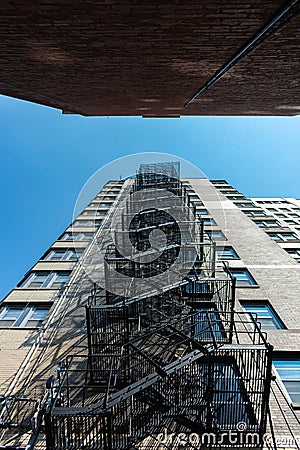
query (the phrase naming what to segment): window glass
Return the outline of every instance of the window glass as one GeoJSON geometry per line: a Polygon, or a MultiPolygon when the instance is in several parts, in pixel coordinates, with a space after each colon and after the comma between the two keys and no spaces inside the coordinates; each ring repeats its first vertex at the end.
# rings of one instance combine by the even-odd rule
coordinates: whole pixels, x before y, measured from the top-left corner
{"type": "Polygon", "coordinates": [[[63,249],[54,249],[56,250],[52,250],[45,259],[50,260],[61,260],[64,256],[67,250],[63,249]]]}
{"type": "Polygon", "coordinates": [[[19,287],[28,288],[58,288],[62,286],[68,279],[71,272],[67,271],[56,272],[49,271],[45,272],[32,272],[20,283],[19,287]]]}
{"type": "Polygon", "coordinates": [[[28,317],[25,324],[23,326],[32,328],[41,326],[49,311],[49,308],[45,307],[32,307],[29,313],[28,312],[28,317]]]}
{"type": "Polygon", "coordinates": [[[261,325],[261,330],[279,329],[283,329],[284,327],[281,321],[269,303],[264,301],[257,301],[253,302],[247,301],[241,301],[240,303],[245,310],[253,314],[254,319],[256,319],[261,325]]]}
{"type": "Polygon", "coordinates": [[[228,196],[229,200],[242,200],[247,198],[241,194],[239,195],[228,195],[227,193],[227,198],[228,196]]]}
{"type": "Polygon", "coordinates": [[[19,306],[9,304],[4,306],[0,307],[0,327],[15,327],[13,328],[22,327],[32,328],[36,327],[41,326],[43,321],[46,317],[50,309],[51,305],[42,305],[42,306],[26,304],[27,305],[17,305],[19,306]]]}
{"type": "Polygon", "coordinates": [[[213,184],[218,184],[216,185],[220,184],[224,184],[227,185],[228,188],[229,186],[226,180],[211,180],[212,185],[213,184]]]}
{"type": "Polygon", "coordinates": [[[255,206],[256,205],[251,202],[234,202],[234,204],[238,207],[242,208],[246,208],[255,207],[255,206]]]}
{"type": "Polygon", "coordinates": [[[238,193],[235,189],[231,190],[224,190],[222,189],[219,191],[225,195],[226,194],[231,195],[231,194],[235,195],[233,194],[238,194],[238,193]]]}
{"type": "Polygon", "coordinates": [[[280,232],[282,233],[268,233],[271,238],[276,241],[292,241],[299,240],[298,236],[294,233],[284,232],[280,232]]]}
{"type": "Polygon", "coordinates": [[[61,273],[56,273],[50,285],[52,289],[53,288],[59,288],[63,286],[68,280],[70,275],[70,272],[59,272],[61,273]]]}
{"type": "Polygon", "coordinates": [[[262,210],[250,210],[248,211],[243,211],[245,215],[250,216],[266,216],[266,213],[262,210]]]}
{"type": "Polygon", "coordinates": [[[260,227],[278,227],[282,225],[277,221],[275,220],[269,220],[265,219],[267,220],[255,220],[254,222],[260,227]]]}
{"type": "Polygon", "coordinates": [[[105,216],[107,212],[107,210],[86,210],[84,211],[83,211],[82,215],[87,216],[105,216]]]}
{"type": "Polygon", "coordinates": [[[213,240],[226,240],[226,238],[222,231],[220,230],[205,230],[205,233],[213,240]]]}
{"type": "Polygon", "coordinates": [[[288,220],[286,219],[284,220],[287,224],[292,225],[297,225],[297,222],[294,220],[288,220]]]}
{"type": "Polygon", "coordinates": [[[92,239],[93,235],[93,233],[83,232],[74,232],[76,233],[66,232],[68,233],[64,233],[64,234],[60,239],[60,240],[67,241],[73,241],[85,240],[89,241],[92,239]]]}
{"type": "Polygon", "coordinates": [[[300,258],[300,249],[284,249],[285,251],[295,258],[300,258]]]}
{"type": "Polygon", "coordinates": [[[77,250],[70,251],[70,253],[68,259],[68,260],[72,261],[76,261],[82,256],[83,252],[82,248],[81,250],[77,249],[77,250]]]}
{"type": "Polygon", "coordinates": [[[274,357],[273,363],[288,393],[293,404],[298,407],[300,406],[300,358],[286,358],[282,357],[278,358],[274,357]]]}
{"type": "Polygon", "coordinates": [[[14,325],[14,324],[21,315],[23,311],[23,307],[11,306],[8,307],[6,306],[0,308],[0,326],[5,327],[9,327],[14,325]]]}
{"type": "Polygon", "coordinates": [[[256,283],[254,279],[248,270],[243,268],[230,268],[230,271],[232,275],[236,278],[236,285],[239,287],[243,287],[247,286],[256,285],[256,283]]]}
{"type": "Polygon", "coordinates": [[[73,248],[70,248],[66,249],[54,249],[49,252],[45,257],[44,260],[61,261],[59,260],[70,261],[75,261],[82,255],[83,251],[84,250],[76,250],[73,248]]]}
{"type": "Polygon", "coordinates": [[[83,220],[79,219],[75,221],[74,220],[73,226],[76,227],[87,227],[85,226],[97,227],[101,225],[102,221],[101,219],[97,219],[83,220]]]}
{"type": "Polygon", "coordinates": [[[210,218],[202,218],[202,221],[204,225],[216,225],[216,223],[214,219],[210,218]]]}
{"type": "Polygon", "coordinates": [[[217,249],[217,254],[218,258],[223,260],[232,259],[239,259],[239,258],[233,247],[225,247],[223,248],[217,249]]]}
{"type": "Polygon", "coordinates": [[[106,195],[102,197],[104,201],[105,200],[115,200],[116,196],[114,195],[106,195]]]}
{"type": "Polygon", "coordinates": [[[30,274],[29,274],[21,285],[21,287],[39,288],[44,286],[48,279],[50,272],[34,272],[30,274]]]}

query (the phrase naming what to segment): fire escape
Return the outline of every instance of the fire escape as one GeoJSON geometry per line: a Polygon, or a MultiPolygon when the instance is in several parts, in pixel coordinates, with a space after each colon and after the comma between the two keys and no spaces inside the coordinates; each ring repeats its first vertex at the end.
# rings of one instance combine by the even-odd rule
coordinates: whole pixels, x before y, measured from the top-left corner
{"type": "Polygon", "coordinates": [[[48,450],[88,448],[105,449],[175,448],[177,444],[159,441],[162,434],[212,432],[218,435],[230,430],[236,431],[239,423],[245,423],[248,430],[264,436],[271,376],[271,349],[256,323],[249,324],[248,316],[234,312],[235,281],[225,269],[216,265],[214,244],[206,237],[201,221],[188,220],[187,227],[193,227],[194,243],[182,242],[176,221],[170,219],[166,192],[179,197],[190,211],[189,219],[193,218],[193,206],[179,178],[179,167],[172,163],[141,167],[134,181],[123,218],[124,234],[128,229],[131,243],[142,252],[150,252],[149,232],[159,229],[166,235],[165,249],[156,260],[146,263],[133,260],[119,251],[119,246],[110,245],[107,249],[105,259],[107,291],[93,289],[86,308],[88,354],[70,354],[60,368],[56,392],[45,416],[47,446],[48,450]],[[171,261],[178,256],[182,244],[189,251],[189,245],[195,249],[194,262],[186,275],[171,287],[167,272],[171,261]],[[118,274],[131,279],[133,284],[136,280],[149,280],[149,293],[130,296],[114,294],[113,286],[122,281],[118,274]],[[153,294],[151,287],[152,276],[166,271],[165,288],[153,294]],[[147,190],[147,208],[144,209],[130,198],[134,193],[147,190]],[[151,189],[155,190],[156,196],[149,200],[151,189]],[[161,189],[163,198],[157,198],[157,191],[161,189]],[[164,209],[159,209],[159,203],[166,205],[164,209]]]}

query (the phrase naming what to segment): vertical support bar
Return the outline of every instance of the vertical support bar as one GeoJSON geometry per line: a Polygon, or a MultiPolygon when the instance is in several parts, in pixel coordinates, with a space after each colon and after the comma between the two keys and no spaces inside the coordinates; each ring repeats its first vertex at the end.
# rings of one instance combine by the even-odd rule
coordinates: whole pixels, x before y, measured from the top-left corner
{"type": "Polygon", "coordinates": [[[217,242],[213,241],[212,246],[212,277],[215,278],[216,266],[216,243],[217,242]]]}
{"type": "Polygon", "coordinates": [[[46,450],[52,450],[53,448],[52,430],[51,423],[51,416],[50,412],[48,412],[44,414],[45,433],[46,441],[46,450]]]}
{"type": "MultiPolygon", "coordinates": [[[[126,306],[124,306],[123,311],[125,316],[126,324],[126,335],[125,340],[126,338],[126,345],[122,348],[124,348],[125,356],[124,358],[125,362],[125,376],[127,379],[129,383],[130,381],[130,349],[128,344],[130,336],[129,314],[129,308],[126,304],[126,306]]],[[[120,369],[124,370],[123,367],[120,369]]]]}
{"type": "Polygon", "coordinates": [[[200,258],[201,263],[203,263],[204,257],[204,224],[202,219],[200,218],[199,217],[200,225],[200,258]]]}
{"type": "MultiPolygon", "coordinates": [[[[109,264],[106,260],[106,257],[104,257],[104,262],[103,260],[104,266],[105,285],[106,289],[105,293],[106,297],[106,304],[110,304],[110,290],[109,292],[110,286],[110,279],[109,268],[109,264]]],[[[109,249],[110,248],[106,249],[106,255],[109,250],[109,249]]]]}
{"type": "Polygon", "coordinates": [[[235,302],[236,284],[236,279],[233,277],[231,277],[231,304],[230,319],[229,338],[229,343],[231,344],[233,339],[234,321],[234,308],[235,302]]]}
{"type": "Polygon", "coordinates": [[[107,445],[105,448],[105,450],[110,450],[113,448],[112,437],[112,420],[111,413],[110,413],[106,416],[107,420],[106,422],[107,424],[107,434],[106,432],[107,440],[107,445]]]}
{"type": "Polygon", "coordinates": [[[88,305],[86,305],[86,320],[87,330],[88,350],[88,369],[87,369],[90,373],[90,381],[93,382],[94,380],[92,366],[92,354],[93,356],[92,347],[92,343],[91,328],[90,315],[91,311],[91,307],[88,305]]]}
{"type": "Polygon", "coordinates": [[[208,385],[206,399],[207,397],[207,426],[206,428],[208,432],[212,431],[213,422],[212,407],[213,400],[214,380],[214,367],[211,366],[214,364],[214,359],[211,354],[208,354],[207,359],[208,375],[207,379],[208,385]]]}
{"type": "Polygon", "coordinates": [[[269,406],[270,392],[271,388],[272,372],[272,363],[273,347],[271,344],[267,344],[266,356],[267,360],[265,379],[263,381],[264,386],[263,387],[264,391],[263,391],[261,411],[260,436],[263,440],[263,436],[266,431],[266,427],[267,415],[269,406]]]}

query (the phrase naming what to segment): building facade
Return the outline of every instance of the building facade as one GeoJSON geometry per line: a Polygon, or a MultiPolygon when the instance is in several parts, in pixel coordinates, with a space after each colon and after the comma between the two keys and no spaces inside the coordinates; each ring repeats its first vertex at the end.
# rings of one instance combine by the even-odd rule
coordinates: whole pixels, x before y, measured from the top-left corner
{"type": "Polygon", "coordinates": [[[2,448],[45,448],[49,449],[86,448],[104,449],[117,448],[200,448],[196,438],[210,432],[211,446],[237,445],[236,438],[240,447],[299,448],[300,368],[300,264],[300,200],[281,198],[247,198],[224,180],[208,180],[204,178],[181,179],[179,166],[174,163],[141,166],[135,178],[119,181],[109,181],[1,303],[0,313],[1,407],[2,448]],[[150,252],[149,233],[156,232],[150,245],[159,248],[164,243],[166,249],[154,260],[130,259],[124,233],[128,229],[134,247],[140,252],[150,252]],[[108,240],[112,225],[116,231],[114,241],[108,240]],[[181,264],[173,270],[171,262],[179,259],[181,264]],[[99,249],[105,248],[104,257],[99,259],[99,249]],[[248,442],[244,441],[247,432],[251,435],[248,442]],[[174,210],[180,219],[173,221],[174,210]],[[161,242],[161,232],[168,238],[161,242]]]}

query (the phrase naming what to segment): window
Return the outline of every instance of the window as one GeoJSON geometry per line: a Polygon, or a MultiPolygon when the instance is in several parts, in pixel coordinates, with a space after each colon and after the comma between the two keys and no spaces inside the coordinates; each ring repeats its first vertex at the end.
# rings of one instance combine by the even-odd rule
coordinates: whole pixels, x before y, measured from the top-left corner
{"type": "Polygon", "coordinates": [[[105,200],[113,202],[116,198],[116,195],[107,195],[106,193],[102,193],[102,194],[97,195],[95,199],[93,201],[95,202],[104,201],[102,200],[107,201],[105,200]]]}
{"type": "Polygon", "coordinates": [[[251,202],[246,203],[244,202],[234,202],[235,205],[240,208],[248,208],[255,207],[255,205],[251,202]]]}
{"type": "Polygon", "coordinates": [[[228,199],[231,200],[242,200],[247,198],[244,195],[240,194],[238,195],[227,195],[228,199]]]}
{"type": "Polygon", "coordinates": [[[204,206],[202,202],[199,200],[190,200],[192,201],[192,205],[196,207],[196,208],[200,206],[204,207],[202,206],[204,206]]]}
{"type": "Polygon", "coordinates": [[[207,215],[208,213],[208,211],[207,210],[202,208],[203,209],[200,209],[196,207],[196,213],[199,215],[207,215]]]}
{"type": "Polygon", "coordinates": [[[48,271],[42,271],[38,272],[32,272],[28,274],[25,278],[18,286],[24,288],[53,288],[57,289],[63,286],[68,280],[71,272],[69,271],[50,272],[48,271]]]}
{"type": "Polygon", "coordinates": [[[45,260],[60,261],[67,261],[65,260],[72,261],[76,261],[79,259],[83,252],[83,250],[76,250],[71,248],[71,249],[56,248],[51,250],[50,250],[43,259],[45,260]]]}
{"type": "Polygon", "coordinates": [[[275,213],[275,215],[279,218],[283,218],[287,217],[287,216],[281,213],[275,213]]]}
{"type": "Polygon", "coordinates": [[[73,224],[74,227],[84,227],[88,226],[94,227],[98,227],[101,225],[102,221],[101,219],[82,220],[78,219],[80,220],[76,220],[73,224]]]}
{"type": "Polygon", "coordinates": [[[222,260],[233,259],[239,259],[239,257],[233,247],[226,246],[226,247],[221,248],[217,248],[217,254],[218,258],[222,260]]]}
{"type": "Polygon", "coordinates": [[[266,208],[267,210],[272,212],[276,212],[278,210],[275,208],[266,208]]]}
{"type": "Polygon", "coordinates": [[[231,268],[229,269],[231,273],[236,279],[236,286],[239,287],[244,287],[257,285],[257,284],[252,276],[248,270],[244,268],[231,268]]]}
{"type": "Polygon", "coordinates": [[[258,200],[257,203],[260,204],[279,204],[283,203],[282,201],[278,200],[258,200]]]}
{"type": "Polygon", "coordinates": [[[70,272],[57,272],[59,273],[55,273],[53,277],[51,279],[49,283],[50,284],[46,286],[57,289],[58,289],[64,285],[68,280],[70,275],[70,272]]]}
{"type": "Polygon", "coordinates": [[[254,220],[255,223],[260,227],[280,227],[281,225],[278,221],[274,220],[271,220],[265,219],[263,220],[254,220]]]}
{"type": "Polygon", "coordinates": [[[96,210],[90,209],[92,210],[86,210],[82,212],[82,215],[89,216],[104,216],[106,215],[108,210],[96,210]]]}
{"type": "Polygon", "coordinates": [[[214,219],[212,218],[204,217],[206,218],[202,218],[202,221],[204,225],[216,225],[216,223],[214,219]]]}
{"type": "Polygon", "coordinates": [[[50,309],[51,305],[25,305],[10,305],[5,305],[0,308],[0,327],[22,327],[33,328],[41,326],[43,321],[46,317],[50,309]]]}
{"type": "Polygon", "coordinates": [[[290,209],[282,207],[279,207],[280,210],[284,212],[290,212],[290,209]]]}
{"type": "Polygon", "coordinates": [[[285,248],[284,250],[288,253],[293,257],[300,260],[300,248],[291,249],[289,248],[290,249],[285,248]]]}
{"type": "Polygon", "coordinates": [[[282,242],[287,241],[299,241],[299,240],[298,236],[294,233],[290,232],[281,232],[279,233],[268,233],[271,238],[276,241],[282,242]]]}
{"type": "Polygon", "coordinates": [[[65,241],[76,241],[83,240],[90,241],[93,237],[93,233],[83,232],[75,232],[73,233],[69,232],[65,232],[60,238],[60,240],[65,241]]]}
{"type": "Polygon", "coordinates": [[[261,330],[281,329],[285,328],[283,324],[278,316],[270,304],[266,301],[256,301],[254,302],[241,300],[240,302],[243,308],[248,312],[252,313],[255,320],[261,324],[261,330]]]}
{"type": "Polygon", "coordinates": [[[100,198],[102,198],[104,200],[115,200],[116,196],[117,195],[105,195],[102,197],[101,195],[100,198]]]}
{"type": "Polygon", "coordinates": [[[229,195],[233,194],[231,195],[238,194],[240,193],[234,189],[230,190],[226,190],[220,189],[220,192],[224,194],[225,196],[226,194],[229,195]]]}
{"type": "Polygon", "coordinates": [[[294,220],[290,219],[286,219],[283,221],[290,225],[297,225],[298,223],[294,220]]]}
{"type": "Polygon", "coordinates": [[[290,213],[289,214],[290,217],[295,217],[296,218],[300,217],[298,214],[292,212],[290,213]]]}
{"type": "Polygon", "coordinates": [[[299,408],[300,406],[300,357],[289,357],[287,353],[285,356],[281,356],[274,357],[273,362],[279,376],[280,377],[294,407],[299,408]]]}
{"type": "Polygon", "coordinates": [[[226,240],[226,238],[222,231],[218,230],[205,230],[205,233],[213,240],[226,240]]]}
{"type": "Polygon", "coordinates": [[[214,184],[218,185],[219,184],[223,184],[227,185],[228,188],[229,186],[226,180],[211,180],[211,183],[214,184]]]}
{"type": "Polygon", "coordinates": [[[250,217],[253,216],[266,216],[266,214],[263,210],[255,209],[257,210],[253,210],[243,211],[245,215],[250,216],[250,217]]]}
{"type": "Polygon", "coordinates": [[[113,203],[114,202],[100,202],[98,206],[101,207],[103,207],[110,208],[113,203]]]}

